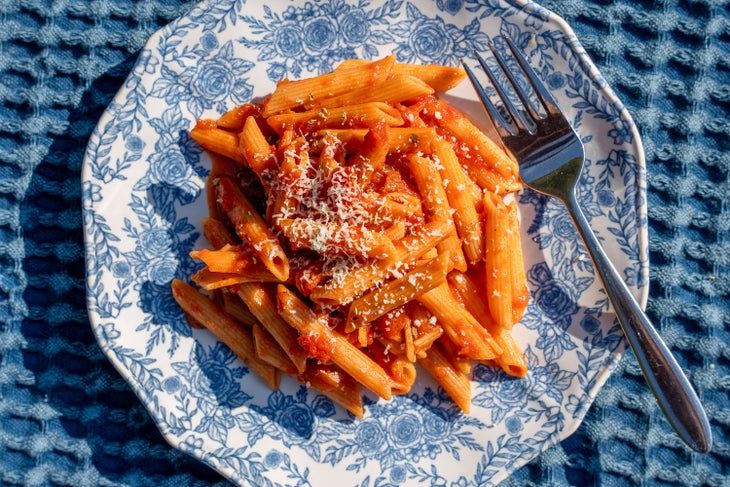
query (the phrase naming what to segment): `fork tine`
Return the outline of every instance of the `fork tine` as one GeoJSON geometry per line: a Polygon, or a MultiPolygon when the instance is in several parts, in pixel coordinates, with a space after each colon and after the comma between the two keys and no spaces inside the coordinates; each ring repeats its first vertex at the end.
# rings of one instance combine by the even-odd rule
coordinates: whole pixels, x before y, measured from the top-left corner
{"type": "MultiPolygon", "coordinates": [[[[554,114],[560,113],[555,99],[537,75],[534,70],[508,35],[504,34],[503,37],[508,45],[513,56],[519,64],[522,71],[525,75],[536,94],[539,100],[549,113],[554,114]]],[[[511,72],[507,69],[506,71],[523,103],[531,113],[531,116],[536,120],[542,118],[534,111],[534,107],[529,102],[522,91],[513,80],[511,72]]]]}
{"type": "MultiPolygon", "coordinates": [[[[514,121],[519,130],[524,130],[530,133],[534,133],[530,125],[529,125],[508,95],[503,85],[496,77],[493,72],[489,67],[483,57],[475,53],[482,67],[485,71],[505,107],[514,121]]],[[[488,44],[493,55],[512,88],[517,94],[520,100],[529,110],[529,115],[536,120],[540,117],[535,118],[534,111],[531,105],[526,101],[525,97],[505,61],[502,55],[496,47],[492,39],[490,39],[488,44]]]]}
{"type": "MultiPolygon", "coordinates": [[[[504,85],[499,80],[482,56],[477,51],[474,54],[482,67],[502,103],[517,127],[518,130],[525,130],[531,133],[532,131],[522,115],[510,98],[504,85]]],[[[514,86],[511,75],[509,71],[498,56],[496,48],[492,39],[489,39],[489,48],[496,59],[503,73],[507,74],[507,80],[514,86]]]]}
{"type": "MultiPolygon", "coordinates": [[[[489,40],[489,47],[492,51],[494,58],[512,87],[512,89],[517,95],[528,114],[534,122],[542,118],[530,101],[530,99],[520,85],[512,70],[507,64],[503,54],[496,47],[493,41],[489,40]]],[[[510,48],[513,57],[517,57],[510,44],[510,48]]],[[[515,111],[514,105],[510,102],[511,107],[510,112],[515,111]]],[[[507,40],[507,35],[502,36],[507,40]]],[[[522,69],[522,64],[520,63],[520,69],[522,69]]],[[[533,133],[529,129],[528,132],[533,133]]]]}
{"type": "MultiPolygon", "coordinates": [[[[478,95],[492,122],[500,137],[505,137],[516,134],[510,126],[504,119],[482,86],[476,75],[468,65],[462,59],[462,64],[470,81],[478,95]]],[[[479,61],[483,68],[486,64],[481,56],[475,51],[475,55],[479,61]]]]}

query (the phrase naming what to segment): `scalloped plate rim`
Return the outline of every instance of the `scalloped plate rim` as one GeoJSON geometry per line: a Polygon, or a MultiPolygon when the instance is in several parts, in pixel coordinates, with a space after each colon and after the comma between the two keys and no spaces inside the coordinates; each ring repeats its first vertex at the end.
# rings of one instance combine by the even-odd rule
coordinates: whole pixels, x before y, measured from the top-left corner
{"type": "MultiPolygon", "coordinates": [[[[130,371],[115,356],[110,355],[100,328],[89,308],[90,323],[96,339],[105,356],[131,388],[148,410],[153,421],[169,445],[199,460],[230,480],[234,476],[209,459],[196,453],[191,453],[182,448],[179,441],[159,419],[153,412],[144,397],[143,391],[130,371]]],[[[587,73],[600,77],[598,70],[583,48],[573,30],[565,20],[553,12],[529,0],[501,0],[521,8],[531,8],[536,6],[549,15],[545,22],[556,24],[571,42],[571,48],[580,60],[587,73]]],[[[620,117],[630,122],[629,126],[633,136],[633,141],[630,145],[634,147],[638,165],[640,172],[636,175],[640,180],[640,186],[644,185],[646,167],[645,156],[639,132],[630,114],[607,83],[603,83],[599,90],[611,103],[620,108],[620,117]]],[[[581,425],[588,407],[582,415],[565,428],[542,443],[539,449],[532,458],[518,461],[516,465],[506,469],[495,479],[495,483],[499,483],[544,451],[573,434],[581,425]]],[[[591,404],[623,356],[626,349],[625,342],[623,347],[619,347],[610,356],[610,363],[601,370],[588,394],[591,404]]],[[[154,32],[146,42],[143,49],[151,49],[193,10],[213,3],[217,0],[203,0],[193,6],[183,15],[154,32]]],[[[642,255],[640,271],[646,284],[635,292],[642,308],[646,306],[649,292],[648,279],[649,265],[648,256],[642,255]]],[[[648,236],[647,224],[637,226],[638,234],[637,238],[639,250],[643,254],[647,252],[648,236]]],[[[109,122],[114,114],[114,109],[106,109],[98,121],[97,128],[109,122]]],[[[646,222],[647,206],[645,202],[636,208],[638,221],[646,222]]],[[[128,92],[123,84],[113,99],[111,106],[125,98],[128,92]]],[[[86,181],[88,168],[86,153],[82,167],[81,180],[86,181]]],[[[96,128],[89,139],[92,140],[98,136],[96,128]]]]}

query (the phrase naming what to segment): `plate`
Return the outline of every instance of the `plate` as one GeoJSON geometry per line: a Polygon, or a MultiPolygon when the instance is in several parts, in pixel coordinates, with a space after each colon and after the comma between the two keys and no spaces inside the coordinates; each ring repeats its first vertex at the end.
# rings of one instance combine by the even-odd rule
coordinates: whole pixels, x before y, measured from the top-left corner
{"type": "MultiPolygon", "coordinates": [[[[612,259],[641,303],[646,301],[648,272],[644,162],[639,137],[631,118],[594,67],[569,27],[552,13],[529,1],[438,0],[418,3],[398,0],[322,1],[276,0],[257,2],[220,0],[203,2],[152,37],[89,140],[82,173],[88,307],[91,325],[101,348],[137,394],[170,444],[196,457],[239,485],[327,485],[334,477],[346,485],[492,485],[576,429],[597,392],[626,349],[621,332],[566,212],[561,205],[527,190],[518,196],[531,301],[524,318],[516,327],[516,340],[523,346],[531,370],[525,379],[509,378],[496,369],[479,366],[474,371],[472,414],[464,415],[424,373],[409,394],[386,401],[367,396],[365,418],[355,419],[320,395],[285,377],[280,390],[272,393],[227,348],[205,331],[188,328],[169,290],[173,277],[187,279],[197,267],[187,253],[204,245],[199,224],[207,210],[203,188],[210,161],[188,134],[198,117],[214,117],[240,103],[263,98],[282,77],[299,78],[327,71],[347,58],[377,58],[395,52],[401,62],[456,64],[475,50],[487,52],[488,37],[506,33],[522,46],[584,140],[587,153],[586,167],[579,189],[582,206],[612,259]]],[[[448,96],[477,123],[486,124],[484,115],[467,81],[448,96]]]]}

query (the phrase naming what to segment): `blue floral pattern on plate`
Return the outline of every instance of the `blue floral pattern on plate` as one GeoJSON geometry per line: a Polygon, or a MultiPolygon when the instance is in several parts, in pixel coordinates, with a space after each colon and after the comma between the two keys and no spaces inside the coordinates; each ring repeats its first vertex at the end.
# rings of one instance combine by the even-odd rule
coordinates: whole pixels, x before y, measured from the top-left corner
{"type": "MultiPolygon", "coordinates": [[[[347,58],[375,58],[395,52],[403,62],[456,64],[475,50],[486,51],[488,39],[505,32],[523,47],[585,141],[587,160],[580,187],[582,205],[612,258],[640,300],[645,301],[648,269],[644,169],[641,144],[632,121],[585,54],[569,27],[541,6],[522,0],[438,0],[418,3],[399,0],[364,0],[276,1],[253,5],[241,0],[205,1],[151,38],[126,81],[89,140],[82,174],[89,315],[101,348],[139,396],[170,443],[204,461],[240,485],[323,485],[334,477],[348,485],[492,485],[577,428],[593,398],[624,351],[622,336],[567,214],[560,205],[528,190],[517,196],[523,221],[523,243],[532,302],[515,333],[531,367],[525,379],[514,379],[491,367],[476,366],[473,377],[473,413],[466,417],[423,372],[411,392],[387,402],[366,395],[366,417],[358,421],[320,395],[287,378],[278,392],[268,391],[229,350],[206,331],[188,328],[170,293],[169,284],[174,277],[186,279],[196,268],[188,252],[203,245],[199,224],[207,209],[203,190],[210,160],[187,135],[198,117],[216,116],[238,104],[267,95],[281,78],[297,78],[325,72],[347,58]]],[[[482,125],[485,118],[467,82],[448,93],[449,100],[482,125]]]]}

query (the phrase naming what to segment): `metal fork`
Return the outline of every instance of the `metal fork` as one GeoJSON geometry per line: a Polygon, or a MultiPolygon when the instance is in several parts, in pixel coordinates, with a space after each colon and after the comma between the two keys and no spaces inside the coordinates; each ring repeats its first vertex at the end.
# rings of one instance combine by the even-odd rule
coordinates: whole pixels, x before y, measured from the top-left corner
{"type": "Polygon", "coordinates": [[[580,139],[559,109],[554,99],[509,37],[503,37],[523,76],[522,84],[528,80],[533,95],[543,107],[538,111],[530,100],[528,90],[522,88],[512,69],[508,67],[507,59],[490,39],[489,45],[497,64],[508,82],[500,81],[482,56],[474,53],[512,122],[505,119],[490,98],[472,69],[463,61],[465,69],[506,149],[511,153],[519,164],[520,175],[525,184],[537,191],[561,200],[572,217],[588,251],[626,337],[636,357],[646,379],[668,421],[682,439],[694,450],[705,453],[712,449],[712,435],[706,414],[693,388],[672,354],[634,298],[608,257],[591,228],[579,205],[576,188],[584,161],[584,148],[580,139]],[[516,94],[520,103],[515,104],[515,97],[509,94],[516,94]]]}

